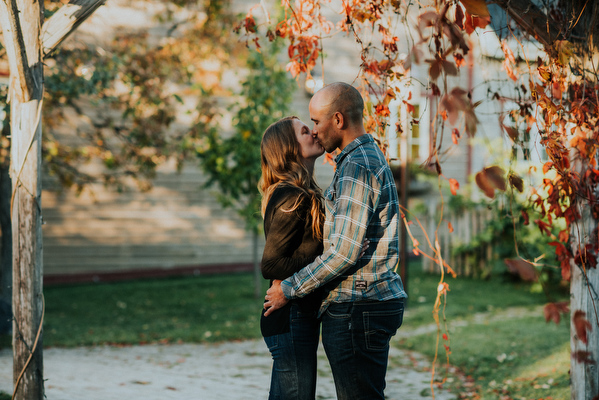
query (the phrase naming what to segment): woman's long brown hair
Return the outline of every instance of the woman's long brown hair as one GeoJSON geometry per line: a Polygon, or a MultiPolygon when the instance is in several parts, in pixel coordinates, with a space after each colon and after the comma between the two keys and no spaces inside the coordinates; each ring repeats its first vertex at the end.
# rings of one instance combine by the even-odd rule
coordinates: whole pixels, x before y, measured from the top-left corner
{"type": "MultiPolygon", "coordinates": [[[[301,160],[301,150],[293,126],[293,120],[299,118],[293,116],[282,119],[270,125],[264,133],[261,144],[261,165],[262,175],[258,187],[262,195],[261,211],[264,217],[267,205],[275,189],[281,184],[291,185],[297,187],[309,196],[311,204],[312,230],[314,237],[321,239],[324,216],[322,202],[322,194],[313,176],[304,165],[301,160]]],[[[294,210],[299,204],[299,198],[295,205],[289,212],[294,210]]]]}

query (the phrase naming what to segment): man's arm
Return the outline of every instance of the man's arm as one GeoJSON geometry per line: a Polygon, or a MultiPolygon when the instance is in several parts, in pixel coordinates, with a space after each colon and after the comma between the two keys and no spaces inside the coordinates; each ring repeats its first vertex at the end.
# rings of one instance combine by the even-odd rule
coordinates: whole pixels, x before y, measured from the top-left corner
{"type": "MultiPolygon", "coordinates": [[[[328,247],[322,255],[317,257],[315,261],[281,283],[282,292],[287,299],[302,297],[308,294],[324,284],[341,275],[358,261],[363,241],[366,237],[368,227],[380,199],[380,182],[370,170],[359,164],[349,163],[341,170],[334,201],[334,216],[331,227],[328,239],[328,247]]],[[[278,289],[274,289],[273,294],[278,296],[278,289]]]]}
{"type": "Polygon", "coordinates": [[[284,295],[281,289],[281,280],[273,280],[272,285],[267,291],[267,295],[265,296],[266,302],[264,303],[264,307],[265,311],[264,316],[268,316],[274,311],[281,308],[286,305],[290,301],[284,295]]]}

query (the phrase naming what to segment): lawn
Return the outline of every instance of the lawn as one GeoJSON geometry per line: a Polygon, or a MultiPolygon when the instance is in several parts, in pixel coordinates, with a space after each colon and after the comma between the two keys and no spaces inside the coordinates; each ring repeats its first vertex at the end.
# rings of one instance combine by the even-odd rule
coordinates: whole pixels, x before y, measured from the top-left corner
{"type": "MultiPolygon", "coordinates": [[[[541,306],[548,301],[543,293],[531,293],[529,285],[512,281],[506,276],[499,275],[488,281],[459,278],[446,280],[449,284],[445,314],[448,328],[446,341],[441,334],[446,332],[442,324],[438,347],[436,328],[431,332],[402,339],[395,343],[398,347],[417,351],[433,359],[438,348],[438,357],[436,377],[438,381],[448,377],[445,385],[460,393],[475,392],[474,399],[570,399],[569,376],[569,329],[568,318],[563,319],[559,325],[545,322],[541,306]],[[449,347],[449,364],[458,368],[462,379],[458,379],[453,368],[446,368],[447,359],[444,344],[449,347]],[[465,385],[463,377],[468,377],[465,385]]],[[[434,325],[432,314],[438,280],[437,276],[415,273],[409,283],[410,301],[403,329],[411,329],[428,323],[434,325]]],[[[562,289],[552,288],[553,300],[568,300],[568,294],[562,289]]]]}
{"type": "MultiPolygon", "coordinates": [[[[140,344],[154,342],[211,342],[260,338],[259,319],[262,300],[253,297],[253,276],[247,272],[237,274],[202,276],[110,283],[52,286],[45,288],[46,317],[44,323],[44,345],[58,347],[87,346],[107,344],[140,344]]],[[[528,285],[506,281],[501,275],[491,280],[485,281],[462,278],[450,279],[445,314],[449,328],[449,342],[441,339],[436,379],[448,378],[445,384],[460,392],[472,391],[472,385],[482,399],[520,398],[531,399],[569,399],[568,362],[569,327],[564,321],[558,325],[545,322],[538,307],[547,301],[543,294],[531,293],[528,285]],[[448,344],[451,352],[448,362],[459,370],[445,371],[445,351],[442,344],[448,344]],[[469,376],[466,386],[460,376],[469,376]]],[[[410,297],[401,331],[411,331],[434,324],[432,313],[439,276],[420,273],[418,264],[412,264],[408,284],[410,297]]],[[[432,359],[435,353],[436,331],[394,339],[393,344],[401,348],[418,351],[432,359]]],[[[10,337],[0,337],[0,346],[10,346],[10,337]]]]}

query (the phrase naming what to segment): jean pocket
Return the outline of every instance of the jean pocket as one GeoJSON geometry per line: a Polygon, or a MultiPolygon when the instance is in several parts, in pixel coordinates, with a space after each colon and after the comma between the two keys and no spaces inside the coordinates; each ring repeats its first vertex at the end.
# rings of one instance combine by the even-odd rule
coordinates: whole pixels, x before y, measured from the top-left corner
{"type": "Polygon", "coordinates": [[[273,336],[268,336],[263,338],[268,348],[271,352],[279,347],[279,335],[271,335],[273,336]]]}
{"type": "Polygon", "coordinates": [[[368,350],[384,350],[388,348],[390,339],[401,325],[403,321],[403,308],[397,310],[381,311],[371,311],[363,313],[363,319],[365,334],[366,346],[368,350]]]}
{"type": "Polygon", "coordinates": [[[330,310],[330,306],[326,311],[327,316],[333,319],[338,320],[347,319],[351,319],[351,312],[345,311],[347,312],[336,311],[332,311],[330,310]]]}

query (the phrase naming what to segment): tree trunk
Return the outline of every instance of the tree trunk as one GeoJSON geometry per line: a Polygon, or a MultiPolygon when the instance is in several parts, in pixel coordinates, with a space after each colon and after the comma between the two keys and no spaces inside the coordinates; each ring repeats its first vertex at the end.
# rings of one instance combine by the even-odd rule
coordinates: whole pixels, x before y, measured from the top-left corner
{"type": "MultiPolygon", "coordinates": [[[[584,268],[573,264],[571,282],[571,353],[571,400],[577,400],[598,399],[599,395],[599,314],[599,270],[597,265],[590,265],[586,262],[584,268]],[[585,318],[590,324],[592,328],[586,330],[587,340],[586,345],[578,336],[573,316],[579,311],[585,312],[585,318]],[[583,362],[580,358],[585,358],[591,362],[583,362]]],[[[588,209],[583,212],[582,224],[573,228],[574,246],[582,247],[592,239],[593,231],[597,226],[598,221],[593,220],[588,209]]],[[[575,255],[579,249],[574,248],[575,255]]]]}

